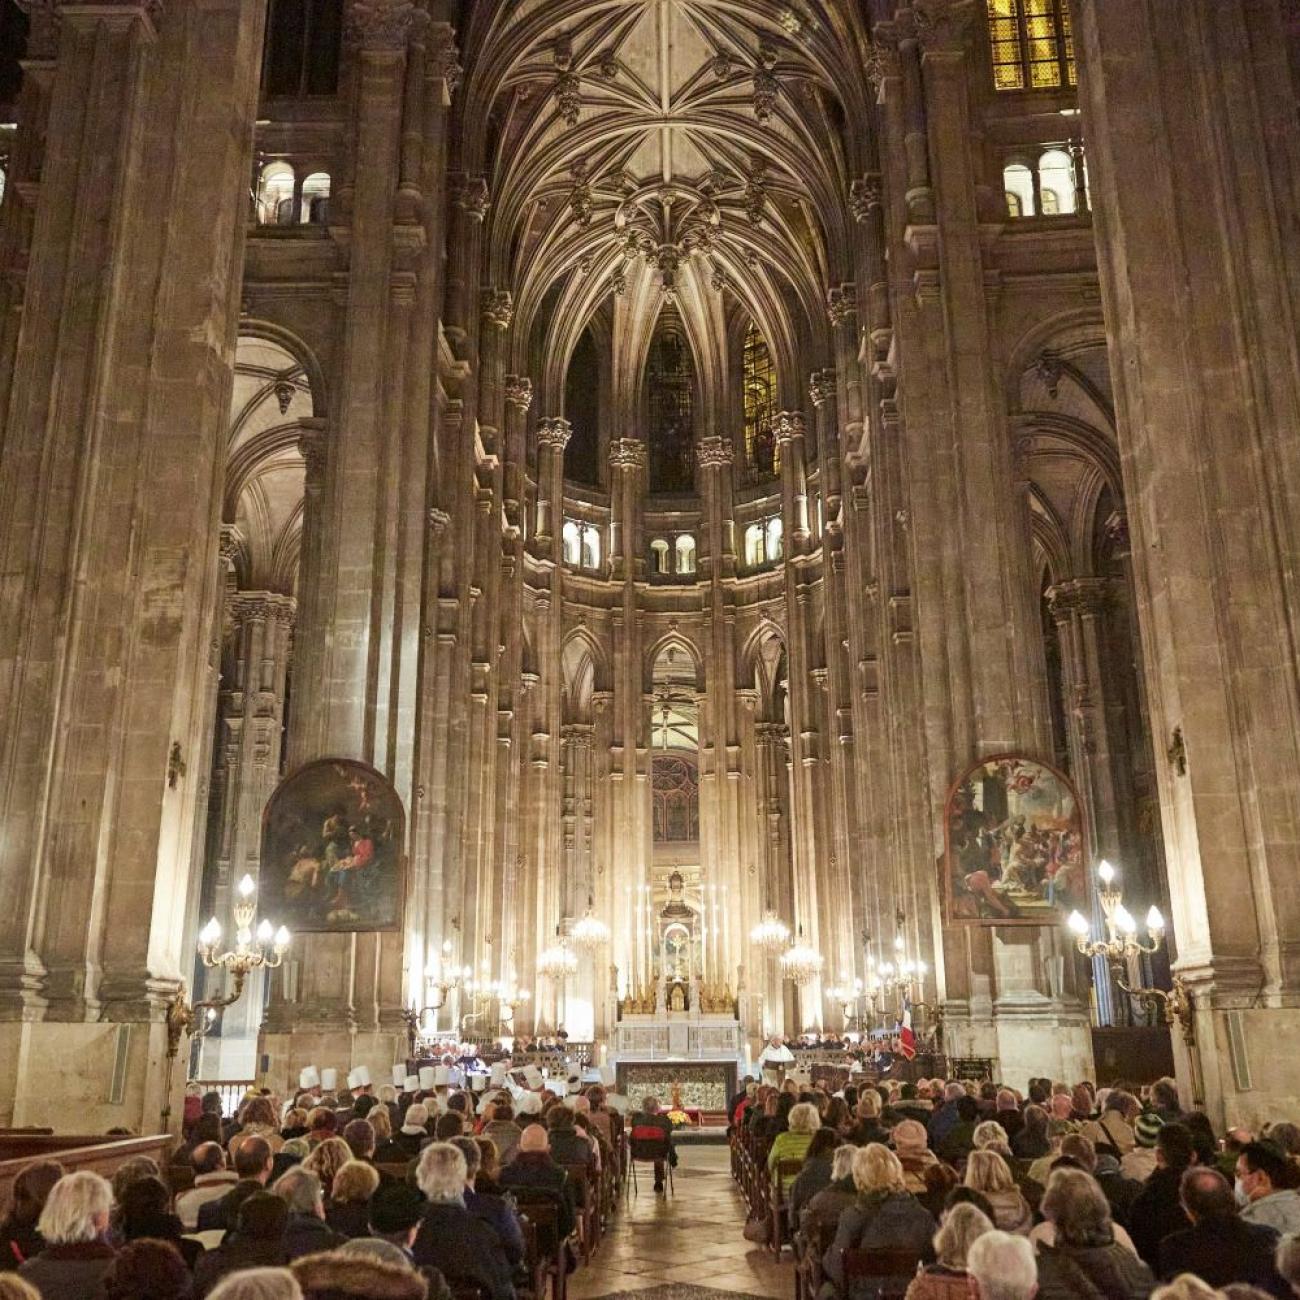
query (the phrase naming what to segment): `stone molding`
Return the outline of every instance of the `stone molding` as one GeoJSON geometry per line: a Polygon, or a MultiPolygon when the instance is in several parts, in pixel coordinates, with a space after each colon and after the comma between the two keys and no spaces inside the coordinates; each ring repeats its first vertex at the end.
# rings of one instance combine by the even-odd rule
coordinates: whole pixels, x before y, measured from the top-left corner
{"type": "Polygon", "coordinates": [[[461,173],[453,180],[453,202],[472,219],[482,222],[491,203],[490,191],[486,178],[480,174],[469,175],[461,173]]]}
{"type": "Polygon", "coordinates": [[[797,411],[781,411],[776,414],[773,421],[773,428],[778,444],[786,445],[805,436],[805,420],[803,414],[797,411]]]}
{"type": "Polygon", "coordinates": [[[810,376],[809,389],[809,396],[815,407],[819,407],[827,401],[834,399],[836,387],[836,372],[834,368],[824,368],[812,372],[810,376]]]}
{"type": "Polygon", "coordinates": [[[232,626],[241,627],[247,623],[274,621],[286,626],[292,626],[296,611],[296,601],[294,597],[264,590],[260,591],[235,591],[228,597],[226,605],[227,613],[232,626]]]}
{"type": "Polygon", "coordinates": [[[840,326],[849,322],[857,312],[855,283],[846,282],[836,286],[829,286],[826,295],[828,317],[833,326],[840,326]]]}
{"type": "Polygon", "coordinates": [[[344,16],[344,33],[346,42],[365,52],[400,54],[406,49],[412,29],[420,17],[428,17],[407,0],[388,2],[384,0],[354,0],[346,8],[344,16]]]}
{"type": "Polygon", "coordinates": [[[883,183],[879,173],[868,173],[862,177],[854,180],[850,183],[849,196],[850,209],[855,220],[860,224],[868,220],[872,211],[883,206],[883,183]]]}
{"type": "Polygon", "coordinates": [[[445,82],[448,95],[454,94],[463,77],[463,70],[459,62],[459,51],[456,44],[454,27],[448,23],[438,23],[433,25],[428,45],[429,51],[426,69],[428,77],[445,82]]]}
{"type": "Polygon", "coordinates": [[[1065,622],[1075,615],[1098,617],[1104,612],[1113,594],[1113,584],[1107,578],[1073,578],[1051,586],[1047,591],[1050,613],[1057,622],[1065,622]]]}
{"type": "Polygon", "coordinates": [[[482,312],[485,322],[494,328],[504,330],[508,329],[513,321],[514,307],[512,296],[508,290],[493,289],[486,291],[483,302],[482,312]]]}

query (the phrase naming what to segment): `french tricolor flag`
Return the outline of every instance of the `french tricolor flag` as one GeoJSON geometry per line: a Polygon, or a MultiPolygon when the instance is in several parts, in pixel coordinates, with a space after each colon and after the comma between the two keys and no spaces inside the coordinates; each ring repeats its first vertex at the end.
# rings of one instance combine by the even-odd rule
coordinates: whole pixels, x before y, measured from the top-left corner
{"type": "Polygon", "coordinates": [[[913,1030],[910,1000],[904,996],[901,1020],[898,1027],[899,1033],[899,1045],[902,1056],[909,1061],[916,1057],[916,1042],[913,1030]]]}

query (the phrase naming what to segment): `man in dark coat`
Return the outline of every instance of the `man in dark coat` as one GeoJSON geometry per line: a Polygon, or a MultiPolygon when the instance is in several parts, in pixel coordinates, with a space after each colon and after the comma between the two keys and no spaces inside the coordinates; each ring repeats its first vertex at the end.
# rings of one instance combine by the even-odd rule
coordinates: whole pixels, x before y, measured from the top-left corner
{"type": "Polygon", "coordinates": [[[238,1144],[234,1159],[234,1167],[238,1180],[228,1193],[220,1198],[207,1202],[199,1207],[197,1215],[197,1228],[199,1232],[224,1229],[228,1231],[234,1227],[237,1210],[251,1194],[263,1190],[271,1176],[273,1168],[273,1154],[269,1144],[263,1137],[253,1136],[245,1139],[238,1144]]]}
{"type": "Polygon", "coordinates": [[[524,1128],[515,1160],[502,1170],[500,1182],[504,1188],[525,1188],[550,1192],[556,1196],[560,1209],[559,1236],[566,1239],[574,1229],[576,1204],[572,1182],[565,1171],[556,1164],[550,1153],[548,1132],[540,1123],[533,1123],[524,1128]]]}
{"type": "Polygon", "coordinates": [[[467,1170],[464,1155],[451,1143],[434,1142],[421,1153],[416,1179],[428,1203],[412,1247],[412,1254],[417,1266],[437,1268],[453,1287],[459,1282],[471,1283],[484,1289],[492,1300],[515,1300],[510,1266],[496,1232],[487,1223],[471,1214],[463,1202],[467,1170]]]}
{"type": "Polygon", "coordinates": [[[288,1207],[280,1197],[259,1190],[247,1196],[239,1206],[234,1227],[224,1236],[219,1246],[201,1256],[195,1267],[194,1292],[196,1297],[204,1297],[225,1276],[240,1270],[262,1267],[283,1267],[289,1259],[285,1237],[289,1215],[288,1207]]]}
{"type": "Polygon", "coordinates": [[[1142,1191],[1131,1206],[1129,1231],[1139,1255],[1154,1272],[1159,1267],[1161,1242],[1169,1235],[1186,1229],[1191,1225],[1180,1200],[1180,1182],[1184,1172],[1195,1162],[1195,1156],[1190,1131],[1182,1124],[1166,1124],[1159,1131],[1156,1144],[1157,1166],[1146,1182],[1142,1191]]]}
{"type": "Polygon", "coordinates": [[[1165,1237],[1159,1249],[1159,1276],[1167,1281],[1182,1273],[1193,1273],[1214,1288],[1234,1282],[1248,1283],[1284,1300],[1293,1300],[1290,1288],[1274,1268],[1274,1254],[1279,1234],[1269,1226],[1244,1222],[1238,1214],[1232,1186],[1216,1169],[1195,1165],[1184,1172],[1180,1182],[1181,1204],[1193,1226],[1165,1237]]]}

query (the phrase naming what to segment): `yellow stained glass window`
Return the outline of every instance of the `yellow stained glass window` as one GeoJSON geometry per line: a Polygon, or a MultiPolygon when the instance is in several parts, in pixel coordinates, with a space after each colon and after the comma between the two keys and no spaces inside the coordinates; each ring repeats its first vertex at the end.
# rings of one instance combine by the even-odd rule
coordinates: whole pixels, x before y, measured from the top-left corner
{"type": "Polygon", "coordinates": [[[746,330],[743,347],[743,395],[744,435],[747,461],[751,469],[767,475],[775,475],[780,470],[780,454],[772,426],[776,394],[776,376],[769,348],[755,324],[751,323],[746,330]]]}
{"type": "Polygon", "coordinates": [[[1053,89],[1076,84],[1073,36],[1067,0],[986,0],[994,83],[996,90],[1053,89]]]}

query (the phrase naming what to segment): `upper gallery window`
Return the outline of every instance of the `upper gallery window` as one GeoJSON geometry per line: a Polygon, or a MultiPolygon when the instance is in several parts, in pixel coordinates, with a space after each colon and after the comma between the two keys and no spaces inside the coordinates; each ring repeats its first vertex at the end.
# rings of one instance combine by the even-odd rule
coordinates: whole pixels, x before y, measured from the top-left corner
{"type": "Polygon", "coordinates": [[[649,486],[652,493],[690,492],[694,479],[693,453],[694,449],[693,418],[695,375],[690,346],[679,317],[666,311],[661,317],[649,352],[646,375],[649,455],[649,486]]]}
{"type": "Polygon", "coordinates": [[[650,544],[650,572],[653,577],[682,576],[693,576],[696,572],[696,542],[691,534],[680,534],[673,540],[663,537],[654,538],[650,544]]]}
{"type": "Polygon", "coordinates": [[[772,476],[780,471],[779,449],[772,426],[776,400],[776,376],[768,345],[756,325],[751,322],[745,333],[742,358],[743,386],[744,439],[747,466],[758,475],[772,476]]]}
{"type": "Polygon", "coordinates": [[[994,85],[998,91],[1051,89],[1076,85],[1075,53],[1068,0],[987,0],[987,7],[994,85]]]}
{"type": "Polygon", "coordinates": [[[572,519],[565,519],[562,530],[562,553],[565,564],[575,568],[598,570],[600,566],[602,549],[599,529],[595,525],[572,519]]]}
{"type": "Polygon", "coordinates": [[[749,525],[745,530],[743,538],[743,559],[745,569],[756,569],[775,564],[784,557],[783,521],[779,515],[749,525]]]}
{"type": "Polygon", "coordinates": [[[1087,168],[1081,145],[1073,144],[1069,149],[1055,146],[1045,149],[1035,160],[1031,154],[1022,161],[1009,162],[1003,169],[1004,187],[1009,217],[1016,218],[1034,216],[1068,215],[1089,209],[1087,168]]]}

